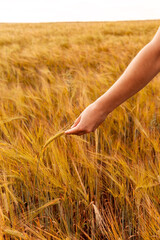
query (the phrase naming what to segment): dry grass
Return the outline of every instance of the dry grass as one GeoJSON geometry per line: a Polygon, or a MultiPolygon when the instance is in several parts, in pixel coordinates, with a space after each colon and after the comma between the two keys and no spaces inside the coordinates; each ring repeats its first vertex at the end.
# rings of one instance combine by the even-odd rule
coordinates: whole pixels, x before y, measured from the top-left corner
{"type": "Polygon", "coordinates": [[[95,240],[106,239],[110,240],[131,239],[160,239],[160,113],[160,79],[159,75],[141,91],[110,113],[105,122],[93,133],[82,136],[66,136],[62,133],[70,127],[81,112],[109,88],[123,72],[131,60],[145,44],[151,40],[160,25],[160,21],[139,21],[141,22],[93,23],[65,23],[31,24],[0,24],[0,131],[0,239],[7,239],[77,240],[90,239],[95,240]]]}

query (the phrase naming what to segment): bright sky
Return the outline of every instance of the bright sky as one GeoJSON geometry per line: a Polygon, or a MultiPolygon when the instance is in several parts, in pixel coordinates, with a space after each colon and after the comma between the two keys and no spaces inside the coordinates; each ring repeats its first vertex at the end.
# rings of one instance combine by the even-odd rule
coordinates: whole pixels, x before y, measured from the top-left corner
{"type": "Polygon", "coordinates": [[[0,22],[56,22],[79,21],[105,21],[128,20],[132,20],[155,19],[160,19],[160,0],[0,0],[0,22]]]}

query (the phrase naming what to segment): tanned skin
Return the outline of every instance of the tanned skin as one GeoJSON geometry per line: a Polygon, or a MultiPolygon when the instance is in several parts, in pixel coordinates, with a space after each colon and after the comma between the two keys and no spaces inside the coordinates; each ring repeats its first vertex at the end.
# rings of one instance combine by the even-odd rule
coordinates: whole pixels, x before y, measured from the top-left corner
{"type": "Polygon", "coordinates": [[[82,135],[87,133],[94,132],[99,125],[104,121],[110,112],[111,112],[118,106],[131,97],[147,85],[160,71],[160,26],[152,40],[142,49],[140,51],[131,62],[128,66],[124,72],[116,82],[101,96],[94,102],[87,107],[80,115],[75,121],[71,128],[64,133],[68,135],[70,134],[82,135]]]}

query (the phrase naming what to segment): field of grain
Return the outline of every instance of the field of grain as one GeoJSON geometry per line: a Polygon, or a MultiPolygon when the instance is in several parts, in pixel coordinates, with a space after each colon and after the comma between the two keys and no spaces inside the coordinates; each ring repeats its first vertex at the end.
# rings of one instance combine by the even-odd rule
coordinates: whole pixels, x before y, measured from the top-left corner
{"type": "Polygon", "coordinates": [[[143,240],[160,239],[160,79],[160,75],[156,76],[145,88],[111,112],[101,126],[94,132],[80,136],[72,135],[68,136],[62,133],[69,128],[84,109],[106,91],[119,77],[139,50],[152,39],[160,24],[160,21],[134,21],[128,22],[62,23],[24,24],[0,24],[0,240],[101,240],[143,240]]]}

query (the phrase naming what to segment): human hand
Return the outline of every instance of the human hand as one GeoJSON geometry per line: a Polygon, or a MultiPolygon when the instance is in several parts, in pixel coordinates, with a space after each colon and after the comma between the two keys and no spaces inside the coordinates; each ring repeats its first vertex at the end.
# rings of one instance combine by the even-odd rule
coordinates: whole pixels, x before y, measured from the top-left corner
{"type": "Polygon", "coordinates": [[[91,104],[90,104],[80,115],[75,121],[74,123],[69,130],[65,131],[65,135],[66,134],[82,135],[87,133],[94,132],[99,125],[104,121],[107,116],[107,114],[103,112],[105,111],[100,110],[95,102],[91,104]]]}

